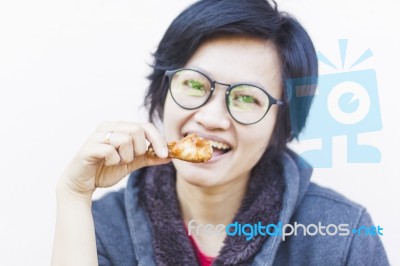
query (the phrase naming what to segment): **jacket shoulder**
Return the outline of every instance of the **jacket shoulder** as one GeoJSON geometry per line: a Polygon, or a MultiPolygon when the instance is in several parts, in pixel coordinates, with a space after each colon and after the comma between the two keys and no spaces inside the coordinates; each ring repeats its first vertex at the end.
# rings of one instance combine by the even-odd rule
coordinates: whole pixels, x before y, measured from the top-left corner
{"type": "Polygon", "coordinates": [[[278,265],[290,265],[295,262],[306,265],[388,265],[386,255],[378,234],[372,235],[366,235],[366,231],[374,225],[368,213],[364,207],[354,202],[340,194],[330,189],[322,187],[311,182],[308,188],[296,209],[290,221],[294,231],[282,241],[275,262],[278,265]],[[366,228],[359,233],[361,228],[366,228]]]}
{"type": "Polygon", "coordinates": [[[291,221],[306,224],[316,224],[320,223],[326,226],[330,224],[337,226],[341,224],[346,224],[349,229],[356,228],[366,211],[365,207],[328,188],[322,187],[314,183],[310,183],[308,188],[301,201],[299,202],[291,221]]]}
{"type": "Polygon", "coordinates": [[[321,186],[311,182],[309,185],[308,189],[304,196],[303,201],[305,200],[307,204],[325,204],[331,207],[336,208],[345,208],[349,211],[359,213],[365,211],[365,207],[357,203],[338,193],[331,189],[327,188],[321,186]]]}

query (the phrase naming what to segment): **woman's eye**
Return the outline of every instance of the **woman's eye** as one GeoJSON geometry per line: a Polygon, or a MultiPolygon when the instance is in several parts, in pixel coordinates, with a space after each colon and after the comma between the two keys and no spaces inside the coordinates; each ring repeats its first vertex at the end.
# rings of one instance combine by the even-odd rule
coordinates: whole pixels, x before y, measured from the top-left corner
{"type": "Polygon", "coordinates": [[[184,82],[186,94],[189,96],[203,96],[206,94],[206,90],[204,85],[203,83],[196,80],[185,80],[184,82]]]}
{"type": "Polygon", "coordinates": [[[188,83],[189,86],[194,89],[198,90],[202,90],[204,89],[204,85],[200,82],[195,80],[189,80],[188,83]]]}
{"type": "Polygon", "coordinates": [[[239,95],[235,98],[237,98],[237,100],[243,103],[256,103],[256,99],[253,97],[249,95],[239,95]]]}

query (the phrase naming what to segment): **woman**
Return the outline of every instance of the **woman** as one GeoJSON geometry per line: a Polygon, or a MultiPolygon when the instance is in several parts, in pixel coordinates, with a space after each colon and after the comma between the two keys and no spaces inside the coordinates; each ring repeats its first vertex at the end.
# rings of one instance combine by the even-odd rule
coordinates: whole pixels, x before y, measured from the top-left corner
{"type": "Polygon", "coordinates": [[[308,35],[298,22],[263,0],[203,0],[194,4],[180,14],[170,25],[158,47],[146,99],[151,122],[162,121],[164,137],[154,125],[122,122],[103,123],[97,128],[65,170],[57,188],[57,220],[53,259],[53,265],[232,265],[388,265],[387,259],[379,237],[356,236],[348,233],[348,229],[373,226],[369,216],[364,209],[339,195],[309,182],[311,174],[310,167],[286,147],[287,143],[298,135],[304,126],[311,102],[317,68],[317,61],[313,45],[308,35]],[[197,164],[167,158],[167,142],[183,138],[191,132],[211,141],[214,149],[211,161],[197,164]],[[129,174],[129,180],[126,189],[108,195],[92,204],[91,195],[96,188],[112,186],[129,174]],[[298,97],[290,80],[295,78],[307,81],[302,91],[309,97],[298,97]],[[157,157],[151,157],[146,154],[147,142],[152,144],[157,157]],[[311,224],[319,225],[318,232],[305,227],[311,224]],[[298,224],[299,234],[289,233],[298,224]],[[284,225],[287,230],[279,231],[279,225],[284,225]]]}

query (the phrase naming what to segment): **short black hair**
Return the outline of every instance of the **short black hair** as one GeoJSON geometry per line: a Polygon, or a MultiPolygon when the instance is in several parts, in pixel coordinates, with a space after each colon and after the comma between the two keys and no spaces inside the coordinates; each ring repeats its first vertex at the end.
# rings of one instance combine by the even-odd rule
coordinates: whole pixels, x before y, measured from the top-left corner
{"type": "Polygon", "coordinates": [[[281,68],[284,100],[286,104],[279,109],[277,120],[270,145],[276,146],[280,150],[285,147],[287,142],[297,137],[305,125],[313,97],[308,93],[308,97],[304,97],[300,100],[296,99],[295,88],[290,81],[299,78],[313,77],[313,83],[302,86],[302,90],[314,92],[316,84],[316,78],[318,74],[318,63],[315,50],[312,42],[306,31],[295,18],[284,12],[278,11],[276,3],[271,4],[268,0],[201,0],[191,5],[175,18],[165,33],[154,55],[154,61],[152,73],[148,77],[151,82],[145,97],[145,105],[149,112],[149,121],[154,122],[156,118],[162,121],[164,105],[168,89],[168,85],[164,77],[165,70],[179,69],[184,66],[203,42],[215,36],[231,35],[246,36],[260,38],[274,42],[281,60],[281,68]]]}

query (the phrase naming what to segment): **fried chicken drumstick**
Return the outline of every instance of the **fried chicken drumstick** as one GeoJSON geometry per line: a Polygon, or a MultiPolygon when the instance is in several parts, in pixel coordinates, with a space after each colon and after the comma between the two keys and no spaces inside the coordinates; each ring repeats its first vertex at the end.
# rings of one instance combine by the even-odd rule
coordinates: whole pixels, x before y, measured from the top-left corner
{"type": "MultiPolygon", "coordinates": [[[[195,163],[199,163],[208,161],[212,156],[213,151],[211,143],[209,140],[199,137],[196,134],[192,133],[180,140],[171,142],[167,144],[168,148],[168,158],[173,158],[195,163]]],[[[157,156],[154,151],[154,150],[151,144],[147,151],[148,155],[155,157],[157,156]]]]}

